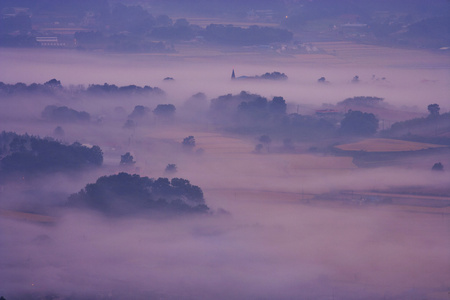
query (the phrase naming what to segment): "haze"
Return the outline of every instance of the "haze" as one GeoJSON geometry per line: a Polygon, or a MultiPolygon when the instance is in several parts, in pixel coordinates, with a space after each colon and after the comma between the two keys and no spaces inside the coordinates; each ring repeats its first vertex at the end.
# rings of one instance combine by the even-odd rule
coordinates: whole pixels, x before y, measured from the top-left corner
{"type": "MultiPolygon", "coordinates": [[[[318,53],[287,53],[266,50],[261,46],[209,44],[205,41],[174,41],[174,53],[123,52],[92,49],[38,47],[30,48],[0,47],[0,83],[44,84],[52,79],[59,80],[62,88],[52,95],[29,92],[0,94],[0,131],[50,138],[65,144],[98,145],[103,153],[103,164],[97,168],[51,172],[0,178],[0,295],[7,299],[400,299],[447,299],[450,291],[450,191],[449,118],[445,119],[426,133],[417,153],[407,143],[401,155],[389,152],[387,159],[358,156],[356,152],[338,152],[333,146],[377,138],[391,138],[381,132],[396,123],[417,118],[430,119],[430,103],[439,104],[441,117],[450,111],[450,58],[448,50],[429,49],[409,44],[403,47],[371,41],[315,39],[307,40],[310,33],[285,25],[295,36],[321,49],[318,53]],[[68,207],[68,197],[101,177],[121,172],[150,177],[185,178],[202,189],[210,213],[149,218],[142,214],[113,218],[93,210],[68,207]],[[286,102],[286,116],[297,114],[316,118],[321,110],[330,109],[338,115],[334,136],[293,135],[294,150],[287,150],[287,132],[242,126],[243,114],[222,122],[212,114],[212,100],[227,94],[238,95],[243,91],[267,98],[282,97],[286,102]],[[364,136],[345,136],[339,129],[349,108],[338,102],[357,96],[380,97],[385,106],[368,109],[380,122],[375,134],[364,136]],[[165,94],[90,94],[85,91],[91,84],[122,86],[159,87],[165,94]],[[49,104],[89,113],[90,121],[57,120],[45,117],[43,111],[49,104]],[[267,72],[283,72],[288,80],[231,80],[232,69],[239,76],[258,76],[267,72]],[[177,108],[173,117],[158,116],[154,111],[159,104],[172,104],[177,108]],[[183,138],[195,136],[195,146],[192,151],[183,150],[183,138]],[[147,108],[144,118],[131,117],[137,105],[147,108]],[[121,156],[128,152],[134,157],[135,164],[121,164],[121,156]],[[438,162],[444,164],[444,172],[432,171],[432,165],[438,162]],[[178,171],[170,175],[165,167],[174,163],[178,171]],[[266,144],[261,136],[270,134],[271,140],[266,144]],[[125,126],[127,120],[135,121],[132,129],[125,126]],[[351,83],[355,76],[359,77],[359,83],[351,83]],[[325,76],[327,84],[317,82],[325,76]],[[58,125],[64,133],[57,136],[58,125]]],[[[183,18],[200,26],[211,19],[224,24],[275,26],[275,21],[245,19],[218,0],[223,15],[210,6],[183,11],[159,1],[131,1],[125,5],[141,4],[155,15],[166,14],[174,19],[183,18]]],[[[253,11],[270,10],[277,16],[277,8],[260,7],[251,1],[235,9],[239,11],[255,6],[253,11]]],[[[293,8],[280,0],[280,11],[293,8]]],[[[319,21],[309,20],[308,26],[319,26],[319,21]]],[[[431,3],[426,14],[436,14],[431,3]]],[[[0,160],[8,155],[0,151],[0,160]]],[[[176,7],[179,1],[168,1],[176,7]]],[[[262,1],[261,7],[272,5],[262,1]]]]}

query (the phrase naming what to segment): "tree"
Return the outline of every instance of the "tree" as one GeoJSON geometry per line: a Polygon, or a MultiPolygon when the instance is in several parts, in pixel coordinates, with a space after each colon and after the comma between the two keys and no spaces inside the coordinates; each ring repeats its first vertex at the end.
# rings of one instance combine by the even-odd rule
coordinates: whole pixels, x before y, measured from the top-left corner
{"type": "Polygon", "coordinates": [[[429,117],[432,118],[438,117],[439,115],[440,108],[438,104],[429,104],[427,108],[430,114],[429,117]]]}
{"type": "Polygon", "coordinates": [[[159,104],[153,111],[154,114],[161,117],[173,117],[175,113],[176,108],[175,107],[173,104],[159,104]]]}
{"type": "Polygon", "coordinates": [[[372,135],[377,132],[379,122],[375,115],[371,113],[364,113],[360,111],[355,111],[349,110],[341,122],[341,127],[340,129],[342,133],[352,135],[356,135],[367,136],[372,135]]]}
{"type": "Polygon", "coordinates": [[[263,135],[258,138],[258,140],[259,142],[266,145],[267,150],[269,153],[269,146],[272,141],[270,137],[267,135],[263,135]]]}
{"type": "Polygon", "coordinates": [[[0,169],[2,174],[11,174],[16,173],[20,174],[33,175],[40,173],[46,173],[58,172],[68,170],[79,170],[85,167],[97,167],[102,165],[103,161],[103,153],[99,146],[94,146],[89,148],[76,142],[69,146],[60,143],[51,139],[41,139],[37,137],[32,137],[25,135],[18,135],[8,142],[9,153],[0,160],[0,169]]]}
{"type": "Polygon", "coordinates": [[[283,97],[274,97],[268,104],[269,111],[275,114],[281,115],[285,115],[286,113],[287,106],[285,101],[283,97]]]}
{"type": "Polygon", "coordinates": [[[176,27],[188,27],[189,25],[189,23],[185,18],[181,18],[176,20],[173,26],[176,27]]]}
{"type": "Polygon", "coordinates": [[[53,132],[55,136],[59,137],[63,137],[65,134],[65,133],[62,127],[61,126],[57,126],[54,130],[54,132],[53,132]]]}
{"type": "Polygon", "coordinates": [[[191,151],[195,146],[195,140],[194,136],[189,136],[185,138],[184,137],[182,144],[182,145],[185,150],[191,151]]]}
{"type": "Polygon", "coordinates": [[[444,167],[442,163],[440,162],[436,163],[435,163],[432,168],[433,171],[444,171],[444,167]]]}
{"type": "Polygon", "coordinates": [[[55,88],[62,88],[61,82],[60,81],[55,79],[52,79],[44,83],[45,86],[47,86],[55,88]]]}
{"type": "Polygon", "coordinates": [[[60,106],[60,107],[53,105],[49,105],[44,108],[41,114],[43,118],[51,121],[68,122],[85,122],[90,120],[90,114],[84,111],[77,111],[66,106],[60,106]]]}
{"type": "Polygon", "coordinates": [[[149,110],[149,108],[141,105],[136,105],[132,113],[127,117],[130,119],[137,119],[142,118],[146,116],[149,110]]]}
{"type": "Polygon", "coordinates": [[[128,152],[123,155],[121,155],[121,159],[120,164],[123,165],[131,165],[135,164],[135,161],[133,161],[133,156],[129,153],[131,152],[128,152]]]}
{"type": "Polygon", "coordinates": [[[263,149],[263,145],[261,144],[257,144],[255,147],[255,153],[261,153],[262,149],[263,149]]]}
{"type": "Polygon", "coordinates": [[[128,129],[134,129],[136,127],[136,123],[133,120],[129,119],[125,122],[125,123],[123,127],[123,128],[128,129]]]}
{"type": "Polygon", "coordinates": [[[165,169],[165,173],[167,173],[172,174],[177,172],[177,168],[176,164],[168,164],[165,169]]]}
{"type": "Polygon", "coordinates": [[[355,75],[352,80],[351,82],[354,83],[359,83],[360,81],[359,76],[357,75],[355,75]]]}

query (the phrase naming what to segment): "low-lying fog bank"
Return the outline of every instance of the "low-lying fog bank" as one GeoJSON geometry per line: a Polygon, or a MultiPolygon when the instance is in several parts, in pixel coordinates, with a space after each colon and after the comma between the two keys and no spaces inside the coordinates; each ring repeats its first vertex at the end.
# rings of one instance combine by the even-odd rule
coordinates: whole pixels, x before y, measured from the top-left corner
{"type": "Polygon", "coordinates": [[[399,64],[380,59],[383,53],[387,56],[391,55],[391,49],[379,47],[376,56],[373,51],[361,52],[358,56],[344,57],[329,55],[311,55],[289,56],[263,54],[251,55],[241,53],[225,54],[209,57],[201,57],[202,49],[198,50],[197,56],[183,56],[183,53],[171,55],[152,54],[148,55],[131,55],[52,50],[48,51],[36,49],[0,49],[3,72],[0,76],[0,81],[7,83],[23,82],[29,84],[33,82],[41,83],[56,77],[64,86],[84,84],[103,84],[130,85],[128,84],[158,86],[167,92],[171,103],[178,104],[195,93],[204,92],[209,99],[228,93],[236,94],[243,90],[260,94],[266,97],[282,96],[289,102],[300,104],[317,105],[324,103],[336,103],[352,96],[375,96],[385,98],[387,102],[400,106],[417,107],[426,113],[425,107],[429,102],[438,103],[445,109],[449,108],[448,99],[450,80],[448,73],[450,58],[444,54],[409,50],[407,55],[396,54],[399,64]],[[285,73],[289,78],[286,82],[256,81],[230,81],[232,69],[236,70],[236,76],[251,76],[276,71],[285,73]],[[318,84],[317,80],[323,76],[329,84],[318,84]],[[355,75],[360,78],[359,84],[350,84],[355,75]],[[167,76],[175,80],[164,81],[167,76]]]}
{"type": "Polygon", "coordinates": [[[264,193],[217,191],[207,193],[207,197],[219,202],[230,210],[231,215],[198,217],[152,221],[148,219],[124,219],[113,220],[87,213],[68,212],[61,216],[54,225],[43,225],[0,218],[2,233],[0,239],[2,245],[8,245],[8,251],[3,251],[0,261],[2,266],[1,293],[8,299],[18,299],[23,294],[30,298],[51,294],[72,299],[125,297],[131,299],[291,299],[295,298],[322,299],[443,299],[447,292],[449,277],[447,264],[449,257],[448,218],[386,210],[380,207],[326,207],[283,201],[283,194],[272,195],[271,199],[264,199],[264,193]]]}

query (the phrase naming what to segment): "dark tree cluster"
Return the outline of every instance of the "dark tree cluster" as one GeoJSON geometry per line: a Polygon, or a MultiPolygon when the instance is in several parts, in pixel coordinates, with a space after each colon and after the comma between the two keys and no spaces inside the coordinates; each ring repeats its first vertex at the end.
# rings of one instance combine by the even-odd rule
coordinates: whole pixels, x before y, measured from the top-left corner
{"type": "Polygon", "coordinates": [[[268,72],[258,77],[262,79],[277,80],[286,80],[289,78],[283,73],[281,73],[276,71],[271,73],[268,72]]]}
{"type": "Polygon", "coordinates": [[[173,174],[177,172],[177,168],[176,164],[168,164],[165,169],[165,173],[169,174],[173,174]]]}
{"type": "Polygon", "coordinates": [[[188,24],[190,23],[185,19],[177,19],[173,26],[163,26],[154,28],[149,35],[153,38],[173,41],[184,40],[190,40],[194,38],[196,34],[200,29],[199,27],[188,24]]]}
{"type": "Polygon", "coordinates": [[[136,105],[138,106],[135,106],[132,112],[128,117],[130,119],[141,119],[147,116],[150,110],[149,108],[141,105],[136,105]]]}
{"type": "Polygon", "coordinates": [[[407,140],[420,142],[450,145],[450,138],[446,134],[450,129],[450,113],[446,113],[440,114],[440,108],[438,104],[431,104],[427,107],[430,114],[426,117],[412,119],[395,123],[388,129],[381,132],[383,136],[391,138],[399,138],[407,140]]]}
{"type": "Polygon", "coordinates": [[[379,122],[375,115],[371,113],[366,113],[359,111],[354,111],[350,110],[345,116],[343,120],[341,121],[341,125],[340,129],[341,133],[348,135],[352,135],[369,136],[375,134],[378,128],[379,122]]]}
{"type": "Polygon", "coordinates": [[[270,102],[266,98],[256,94],[250,94],[244,91],[237,95],[228,94],[211,100],[210,111],[215,122],[220,123],[228,123],[232,121],[239,126],[245,126],[250,127],[271,125],[275,122],[280,121],[286,113],[286,103],[283,97],[274,97],[270,102]]]}
{"type": "Polygon", "coordinates": [[[63,90],[60,80],[52,79],[43,84],[33,83],[29,85],[23,84],[25,83],[7,84],[0,81],[0,93],[6,95],[11,95],[25,93],[52,95],[63,90]]]}
{"type": "Polygon", "coordinates": [[[135,164],[134,157],[129,153],[131,152],[128,152],[123,155],[121,155],[120,165],[133,165],[135,164]]]}
{"type": "Polygon", "coordinates": [[[174,105],[172,104],[159,104],[153,111],[153,112],[156,116],[169,118],[174,116],[175,114],[176,109],[174,105]]]}
{"type": "Polygon", "coordinates": [[[26,14],[18,14],[12,16],[0,18],[0,34],[6,34],[14,32],[19,32],[23,34],[25,34],[32,30],[32,24],[30,16],[26,14]]]}
{"type": "Polygon", "coordinates": [[[71,145],[65,145],[55,141],[27,135],[21,135],[11,132],[2,132],[0,136],[0,153],[1,157],[0,164],[0,174],[5,175],[18,173],[23,175],[64,171],[79,170],[86,167],[97,167],[102,165],[103,161],[103,154],[101,149],[97,145],[89,148],[78,143],[74,143],[71,145]]]}
{"type": "Polygon", "coordinates": [[[439,163],[435,163],[432,167],[432,170],[435,171],[444,171],[444,167],[442,163],[441,162],[437,162],[439,163]]]}
{"type": "Polygon", "coordinates": [[[251,26],[248,28],[237,27],[232,25],[211,24],[206,27],[204,34],[207,41],[223,44],[238,45],[261,45],[282,42],[288,42],[292,40],[293,36],[292,32],[282,29],[267,27],[251,26]]]}
{"type": "Polygon", "coordinates": [[[160,89],[156,87],[153,88],[149,86],[142,87],[134,85],[122,86],[120,87],[113,84],[104,83],[103,85],[97,84],[90,84],[86,90],[87,94],[108,94],[131,95],[144,95],[152,93],[157,94],[163,94],[164,92],[160,89]]]}
{"type": "Polygon", "coordinates": [[[79,121],[84,122],[90,120],[90,114],[84,111],[77,111],[66,106],[49,105],[45,107],[45,108],[41,114],[42,118],[52,121],[63,122],[75,122],[79,121]]]}
{"type": "Polygon", "coordinates": [[[236,80],[234,79],[241,80],[263,79],[270,80],[287,80],[288,78],[288,76],[286,74],[275,71],[271,73],[267,72],[261,75],[249,76],[242,76],[236,77],[235,75],[234,68],[233,70],[231,78],[231,79],[236,80]]]}
{"type": "MultiPolygon", "coordinates": [[[[153,41],[148,39],[144,39],[143,37],[120,32],[109,36],[104,40],[106,41],[104,45],[99,45],[93,48],[98,48],[105,49],[112,52],[141,53],[171,53],[175,51],[172,45],[169,44],[164,41],[153,41]]],[[[78,47],[80,49],[88,48],[87,45],[78,47]]]]}
{"type": "MultiPolygon", "coordinates": [[[[281,97],[275,97],[270,101],[259,95],[242,92],[237,95],[228,94],[211,100],[210,111],[210,115],[213,121],[219,124],[226,126],[228,129],[242,133],[261,134],[269,134],[283,138],[306,139],[315,139],[323,137],[329,137],[336,133],[336,123],[326,119],[325,117],[320,117],[296,114],[297,113],[286,115],[287,106],[285,100],[281,97]]],[[[258,152],[263,149],[262,143],[258,152]]]]}
{"type": "Polygon", "coordinates": [[[84,31],[80,32],[76,32],[74,35],[74,38],[77,42],[77,44],[82,44],[89,45],[102,43],[106,41],[106,37],[99,31],[84,31]]]}
{"type": "Polygon", "coordinates": [[[99,178],[95,183],[89,184],[79,192],[69,197],[69,206],[94,209],[109,216],[122,216],[155,212],[172,213],[207,213],[209,209],[204,203],[203,191],[198,186],[192,185],[187,179],[175,178],[171,180],[164,178],[153,179],[121,172],[117,175],[105,176],[99,178]]]}
{"type": "Polygon", "coordinates": [[[184,138],[182,142],[182,146],[185,151],[192,151],[195,147],[196,144],[194,136],[189,136],[185,138],[184,138]]]}
{"type": "Polygon", "coordinates": [[[320,118],[314,116],[297,114],[296,112],[285,117],[282,124],[281,128],[284,135],[293,138],[301,140],[315,140],[317,139],[331,137],[336,134],[336,124],[325,118],[320,117],[320,118]]]}

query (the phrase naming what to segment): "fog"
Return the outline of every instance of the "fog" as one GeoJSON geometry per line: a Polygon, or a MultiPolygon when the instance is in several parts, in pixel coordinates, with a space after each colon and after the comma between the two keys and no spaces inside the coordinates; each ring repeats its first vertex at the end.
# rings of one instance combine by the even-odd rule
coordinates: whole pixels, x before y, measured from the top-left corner
{"type": "Polygon", "coordinates": [[[379,209],[368,210],[356,208],[326,208],[262,199],[256,194],[238,193],[234,197],[229,194],[207,193],[208,198],[226,204],[234,216],[210,217],[192,219],[153,221],[146,219],[107,220],[85,213],[68,213],[60,218],[57,225],[44,226],[2,219],[2,245],[8,245],[8,251],[2,255],[2,291],[6,296],[18,291],[37,294],[49,291],[62,295],[140,299],[196,299],[200,298],[235,299],[305,298],[318,299],[378,299],[383,296],[389,299],[421,299],[426,295],[432,299],[439,299],[448,286],[448,266],[443,262],[448,261],[448,218],[429,216],[411,219],[410,214],[379,209]]]}
{"type": "Polygon", "coordinates": [[[346,57],[353,52],[335,56],[318,54],[314,55],[283,56],[271,54],[259,55],[221,51],[217,50],[212,54],[205,50],[205,57],[201,52],[194,55],[164,54],[114,54],[86,53],[75,51],[42,50],[8,49],[0,49],[3,70],[1,80],[6,83],[23,82],[29,84],[35,82],[41,83],[53,78],[60,80],[64,86],[81,84],[85,85],[106,83],[120,85],[147,85],[160,87],[167,93],[169,102],[179,103],[195,93],[204,92],[209,99],[229,93],[236,94],[243,90],[267,97],[282,96],[290,103],[314,105],[319,106],[325,103],[336,103],[346,98],[360,95],[383,97],[386,102],[399,106],[418,107],[421,111],[426,112],[425,104],[432,102],[440,103],[443,110],[448,110],[450,78],[448,71],[450,60],[445,54],[414,50],[404,50],[407,55],[398,50],[386,48],[377,49],[381,53],[374,53],[363,48],[360,55],[355,57],[346,57]],[[285,73],[289,78],[287,82],[268,82],[264,83],[244,81],[233,82],[229,81],[233,67],[238,76],[246,75],[251,76],[276,71],[285,73]],[[316,80],[323,76],[331,83],[325,86],[318,85],[316,80]],[[359,76],[361,83],[356,85],[349,84],[355,75],[359,76]],[[167,77],[173,77],[175,82],[162,80],[167,77]]]}
{"type": "MultiPolygon", "coordinates": [[[[412,117],[427,116],[427,104],[439,103],[442,113],[450,111],[450,56],[439,53],[381,48],[386,53],[361,51],[359,57],[346,53],[331,55],[291,55],[239,53],[217,49],[191,54],[121,54],[55,50],[0,48],[0,81],[9,84],[22,83],[43,83],[55,77],[66,88],[92,84],[138,85],[162,88],[166,95],[117,97],[113,96],[60,97],[2,96],[0,104],[1,130],[42,136],[54,136],[54,128],[61,125],[65,133],[59,140],[69,144],[76,142],[100,146],[104,156],[103,166],[98,169],[47,175],[32,179],[1,184],[0,221],[0,295],[8,299],[39,299],[53,295],[66,299],[300,299],[447,299],[450,281],[450,221],[447,207],[370,205],[346,204],[330,201],[317,201],[313,196],[343,190],[355,192],[378,191],[424,187],[428,190],[449,189],[450,177],[430,171],[429,160],[401,166],[358,168],[350,158],[308,152],[255,154],[256,136],[220,131],[203,115],[208,109],[210,99],[243,91],[268,97],[281,96],[287,101],[289,113],[312,114],[325,103],[334,104],[352,96],[374,96],[384,98],[393,111],[408,111],[412,117]],[[65,208],[67,197],[102,176],[124,171],[154,178],[165,177],[164,168],[173,162],[179,170],[173,177],[186,178],[203,189],[211,214],[156,219],[141,217],[107,218],[99,213],[65,208]],[[43,119],[41,113],[47,105],[65,106],[92,114],[89,122],[62,123],[43,119]],[[285,73],[289,78],[284,82],[230,81],[233,68],[238,76],[251,76],[276,71],[285,73]],[[198,114],[187,117],[182,108],[185,101],[198,92],[204,93],[208,101],[200,105],[198,114]],[[162,103],[176,105],[175,119],[171,121],[159,120],[150,111],[162,103]],[[149,117],[136,120],[137,128],[125,129],[124,124],[137,104],[150,108],[149,117]],[[180,146],[183,138],[195,135],[196,149],[203,148],[204,154],[185,153],[180,146]],[[33,212],[55,218],[47,224],[9,211],[33,212]],[[136,163],[131,166],[119,166],[120,156],[127,152],[134,156],[136,163]],[[323,76],[331,83],[319,85],[317,79],[323,76]],[[357,84],[350,83],[355,74],[362,80],[357,84]],[[173,81],[162,80],[172,76],[173,81]]],[[[448,168],[450,161],[445,154],[433,156],[448,168]]],[[[272,147],[280,146],[282,141],[273,141],[272,147]]]]}

